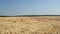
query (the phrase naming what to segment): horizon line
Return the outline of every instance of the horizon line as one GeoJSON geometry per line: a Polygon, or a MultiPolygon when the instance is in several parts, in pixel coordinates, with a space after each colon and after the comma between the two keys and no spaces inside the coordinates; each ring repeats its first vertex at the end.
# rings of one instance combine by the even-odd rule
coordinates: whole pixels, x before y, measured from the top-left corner
{"type": "Polygon", "coordinates": [[[7,15],[0,15],[0,17],[31,17],[42,16],[60,16],[60,15],[11,15],[13,16],[7,15]]]}

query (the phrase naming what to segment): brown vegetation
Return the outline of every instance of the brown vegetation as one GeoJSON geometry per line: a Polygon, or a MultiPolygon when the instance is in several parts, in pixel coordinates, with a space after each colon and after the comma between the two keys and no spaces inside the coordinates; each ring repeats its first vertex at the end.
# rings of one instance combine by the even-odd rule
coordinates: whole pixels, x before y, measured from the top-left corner
{"type": "Polygon", "coordinates": [[[40,16],[38,17],[0,17],[0,34],[60,34],[60,16],[40,16]]]}

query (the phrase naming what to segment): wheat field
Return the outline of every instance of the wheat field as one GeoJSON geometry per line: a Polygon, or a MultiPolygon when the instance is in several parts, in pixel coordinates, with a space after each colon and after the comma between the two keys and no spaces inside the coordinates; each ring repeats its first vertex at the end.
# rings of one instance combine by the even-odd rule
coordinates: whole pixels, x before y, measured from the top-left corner
{"type": "Polygon", "coordinates": [[[0,17],[0,34],[60,34],[60,16],[38,16],[36,17],[0,17]]]}

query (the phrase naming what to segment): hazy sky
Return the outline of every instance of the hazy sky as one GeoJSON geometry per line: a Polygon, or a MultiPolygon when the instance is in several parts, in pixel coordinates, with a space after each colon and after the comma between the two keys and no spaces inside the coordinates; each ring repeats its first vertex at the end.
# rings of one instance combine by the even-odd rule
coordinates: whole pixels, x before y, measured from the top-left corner
{"type": "Polygon", "coordinates": [[[60,15],[60,0],[0,0],[0,15],[60,15]]]}

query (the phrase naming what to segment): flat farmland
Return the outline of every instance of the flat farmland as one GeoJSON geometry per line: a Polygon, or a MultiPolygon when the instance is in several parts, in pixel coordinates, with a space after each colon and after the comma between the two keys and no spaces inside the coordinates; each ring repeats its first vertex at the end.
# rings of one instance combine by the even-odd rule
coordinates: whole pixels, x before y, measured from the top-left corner
{"type": "Polygon", "coordinates": [[[60,16],[38,16],[36,17],[0,17],[0,34],[60,34],[60,16]]]}

